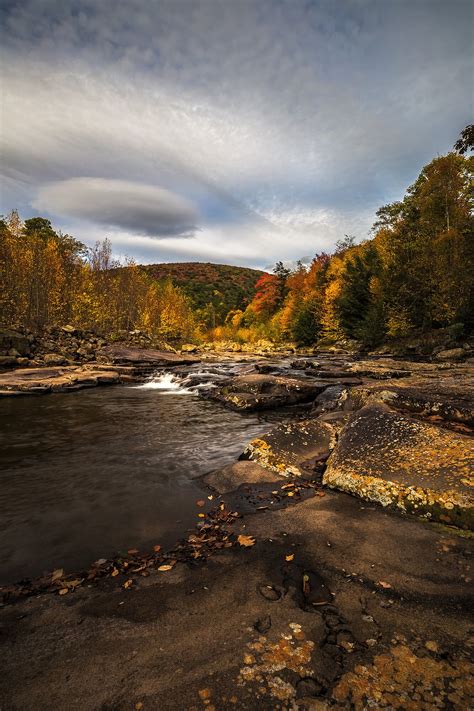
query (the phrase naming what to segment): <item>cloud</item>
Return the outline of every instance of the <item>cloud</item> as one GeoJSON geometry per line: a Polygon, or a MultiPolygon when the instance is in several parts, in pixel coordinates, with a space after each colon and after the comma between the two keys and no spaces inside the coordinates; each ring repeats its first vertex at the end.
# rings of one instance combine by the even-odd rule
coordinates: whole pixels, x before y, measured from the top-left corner
{"type": "Polygon", "coordinates": [[[198,212],[191,202],[168,190],[151,185],[146,185],[123,180],[82,177],[57,182],[41,187],[33,206],[50,214],[64,215],[87,220],[103,225],[117,227],[139,234],[155,237],[167,237],[171,235],[188,235],[195,231],[198,218],[198,212]]]}
{"type": "MultiPolygon", "coordinates": [[[[346,233],[365,237],[379,205],[398,198],[432,156],[448,150],[471,115],[470,70],[472,4],[467,0],[381,3],[377,0],[293,0],[284,3],[279,0],[156,0],[26,0],[3,3],[2,124],[0,139],[4,177],[2,210],[16,206],[26,216],[42,208],[58,227],[92,239],[102,236],[104,226],[117,225],[113,244],[139,259],[194,258],[262,264],[280,259],[291,260],[329,248],[346,233]],[[161,222],[135,186],[166,191],[192,210],[184,220],[180,214],[161,222]],[[104,205],[107,195],[90,181],[118,181],[132,191],[104,205]],[[168,249],[136,236],[153,234],[159,224],[168,249]],[[181,240],[193,228],[197,228],[192,239],[181,240]]],[[[156,205],[170,205],[162,195],[156,205]]]]}

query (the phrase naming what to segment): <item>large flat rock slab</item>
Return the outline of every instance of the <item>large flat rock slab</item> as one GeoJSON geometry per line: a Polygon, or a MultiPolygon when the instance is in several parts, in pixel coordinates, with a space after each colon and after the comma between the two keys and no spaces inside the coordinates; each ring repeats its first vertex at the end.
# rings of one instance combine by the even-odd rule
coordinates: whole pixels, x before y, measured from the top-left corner
{"type": "Polygon", "coordinates": [[[208,397],[218,401],[233,409],[241,411],[255,411],[310,402],[331,384],[326,382],[320,382],[298,378],[265,374],[249,374],[235,377],[225,382],[218,388],[209,392],[208,397]]]}
{"type": "Polygon", "coordinates": [[[434,417],[451,422],[459,422],[474,426],[474,378],[468,373],[458,372],[456,377],[448,377],[444,374],[440,374],[437,378],[414,378],[408,381],[385,384],[367,384],[351,389],[350,400],[358,407],[364,404],[373,403],[379,403],[386,404],[395,409],[411,412],[426,417],[434,417]]]}
{"type": "Polygon", "coordinates": [[[164,366],[174,366],[190,364],[200,362],[201,358],[172,352],[128,346],[120,343],[116,343],[102,348],[98,353],[98,359],[106,362],[122,364],[143,364],[152,365],[157,367],[164,366]]]}
{"type": "Polygon", "coordinates": [[[367,405],[353,415],[350,421],[340,434],[339,441],[328,462],[323,481],[326,485],[387,506],[465,528],[474,528],[473,505],[474,440],[469,437],[411,418],[378,405],[367,405]]]}
{"type": "Polygon", "coordinates": [[[318,462],[322,462],[326,460],[336,441],[336,430],[332,424],[315,419],[298,422],[292,422],[279,424],[268,433],[252,440],[247,446],[242,456],[258,463],[263,467],[283,476],[298,476],[313,471],[318,462]]]}
{"type": "Polygon", "coordinates": [[[113,384],[120,382],[120,374],[113,369],[106,370],[102,367],[84,366],[78,367],[72,366],[44,368],[26,368],[13,370],[7,373],[0,373],[0,396],[6,396],[24,394],[41,394],[53,392],[65,392],[98,385],[113,384]]]}
{"type": "Polygon", "coordinates": [[[322,498],[311,499],[297,506],[236,520],[235,531],[255,538],[253,547],[233,547],[201,564],[176,566],[171,570],[144,577],[138,574],[116,576],[92,587],[83,586],[64,596],[42,594],[0,609],[2,667],[0,697],[4,709],[67,709],[71,711],[129,711],[133,709],[172,711],[208,708],[245,711],[287,709],[336,709],[448,709],[463,711],[472,705],[467,685],[472,672],[466,642],[470,633],[469,607],[471,600],[469,561],[470,541],[414,519],[402,520],[389,512],[335,491],[322,498]],[[350,689],[356,692],[363,687],[367,703],[351,702],[350,689]],[[443,694],[442,705],[428,701],[443,694]],[[428,700],[421,705],[416,699],[425,693],[428,700]],[[126,590],[123,586],[131,576],[134,584],[126,590]]]}

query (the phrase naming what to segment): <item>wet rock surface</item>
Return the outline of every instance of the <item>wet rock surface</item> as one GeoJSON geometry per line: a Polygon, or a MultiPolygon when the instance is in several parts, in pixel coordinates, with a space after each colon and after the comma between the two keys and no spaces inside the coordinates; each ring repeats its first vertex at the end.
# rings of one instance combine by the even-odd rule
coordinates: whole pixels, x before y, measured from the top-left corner
{"type": "Polygon", "coordinates": [[[56,392],[65,392],[100,385],[118,384],[122,376],[112,368],[108,369],[91,366],[67,366],[54,368],[32,368],[20,369],[0,374],[0,396],[7,396],[25,394],[42,394],[56,392]]]}
{"type": "Polygon", "coordinates": [[[223,468],[205,475],[202,480],[202,482],[220,494],[224,494],[235,490],[243,484],[256,484],[273,483],[277,478],[277,476],[258,464],[250,461],[239,461],[223,468]]]}
{"type": "Polygon", "coordinates": [[[140,572],[123,572],[101,580],[92,588],[82,586],[67,595],[39,595],[1,609],[3,673],[0,679],[0,697],[5,708],[131,709],[256,709],[314,709],[417,708],[463,710],[469,707],[473,672],[468,645],[470,614],[469,540],[456,536],[451,529],[407,520],[341,493],[331,492],[279,511],[235,518],[233,534],[255,542],[251,546],[237,545],[202,562],[179,564],[143,577],[140,572]]]}
{"type": "Polygon", "coordinates": [[[218,389],[209,393],[209,397],[224,404],[232,409],[249,412],[310,402],[327,387],[327,383],[318,383],[308,379],[298,378],[287,376],[256,373],[247,375],[240,375],[222,383],[218,389]]]}

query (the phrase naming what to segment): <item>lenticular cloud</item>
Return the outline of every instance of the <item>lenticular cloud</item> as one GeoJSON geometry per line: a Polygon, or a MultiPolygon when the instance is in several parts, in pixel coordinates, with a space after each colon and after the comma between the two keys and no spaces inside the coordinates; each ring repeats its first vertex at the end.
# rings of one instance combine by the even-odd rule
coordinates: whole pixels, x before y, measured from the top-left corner
{"type": "Polygon", "coordinates": [[[198,218],[198,212],[190,201],[171,191],[164,188],[123,180],[81,177],[52,183],[40,188],[35,204],[36,208],[52,213],[72,216],[150,236],[162,237],[171,236],[188,236],[194,232],[198,218]]]}

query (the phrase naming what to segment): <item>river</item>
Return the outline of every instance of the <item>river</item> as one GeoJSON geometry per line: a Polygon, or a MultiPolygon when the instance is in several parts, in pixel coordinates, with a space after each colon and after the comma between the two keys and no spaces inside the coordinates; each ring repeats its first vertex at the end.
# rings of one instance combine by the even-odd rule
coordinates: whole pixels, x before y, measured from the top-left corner
{"type": "Polygon", "coordinates": [[[196,500],[207,496],[194,480],[199,476],[235,460],[249,440],[268,429],[270,416],[244,415],[227,410],[215,403],[198,397],[196,392],[166,373],[141,386],[118,386],[78,391],[74,393],[4,398],[0,402],[0,583],[12,582],[60,567],[72,572],[96,560],[132,548],[146,549],[155,544],[170,546],[197,522],[196,500]]]}

